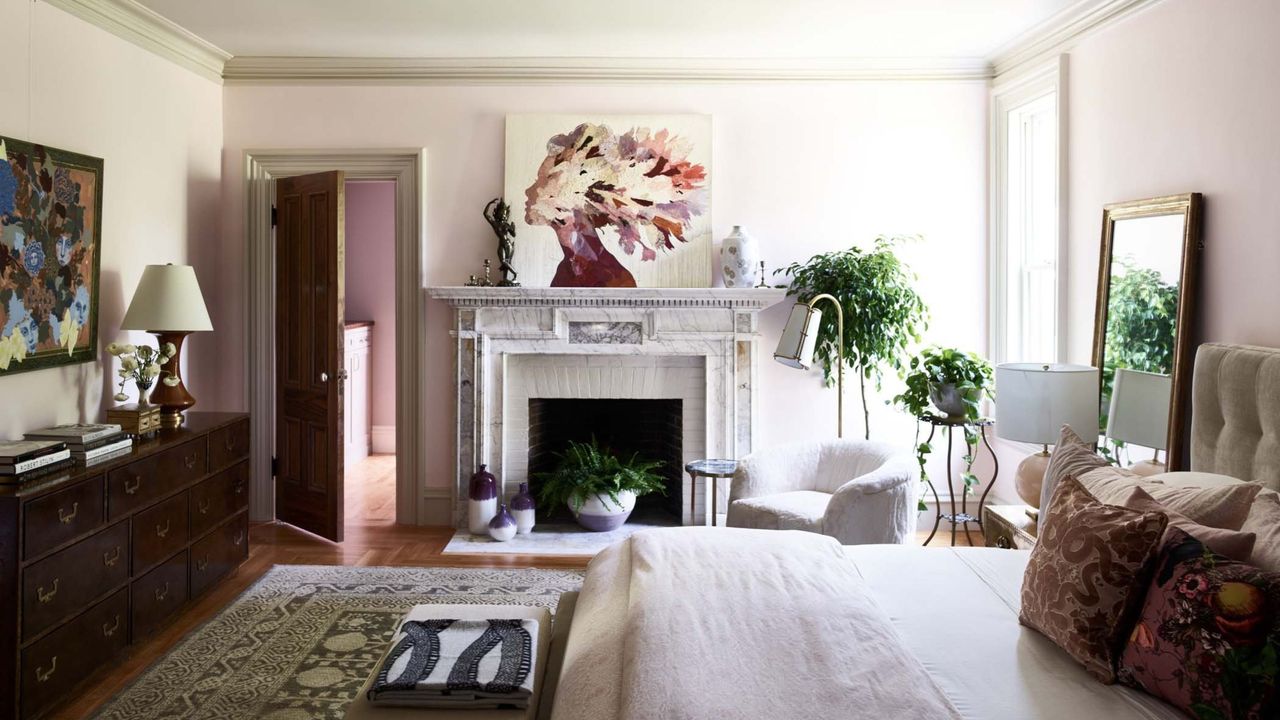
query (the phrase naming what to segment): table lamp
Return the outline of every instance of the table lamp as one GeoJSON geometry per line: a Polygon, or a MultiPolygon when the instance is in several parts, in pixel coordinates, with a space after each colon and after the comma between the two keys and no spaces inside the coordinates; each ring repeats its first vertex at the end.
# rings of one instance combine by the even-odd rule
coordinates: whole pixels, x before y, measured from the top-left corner
{"type": "Polygon", "coordinates": [[[1040,508],[1044,477],[1050,457],[1048,446],[1058,441],[1062,425],[1069,425],[1085,442],[1095,442],[1098,436],[1099,376],[1096,368],[1081,365],[1030,363],[1005,363],[996,366],[996,435],[1004,439],[1042,445],[1042,450],[1027,457],[1019,464],[1015,476],[1015,487],[1022,500],[1034,508],[1040,508]]]}
{"type": "Polygon", "coordinates": [[[838,403],[837,436],[843,438],[843,313],[840,303],[834,296],[825,293],[817,295],[807,302],[798,302],[793,307],[774,354],[774,359],[789,367],[806,370],[811,369],[822,313],[813,306],[821,300],[828,300],[835,306],[837,315],[837,346],[838,362],[837,373],[838,403]]]}
{"type": "Polygon", "coordinates": [[[161,406],[161,425],[165,428],[175,428],[182,424],[184,412],[195,404],[195,399],[183,385],[180,370],[181,349],[184,338],[191,332],[213,330],[194,270],[190,265],[146,265],[120,327],[126,330],[144,330],[155,334],[161,347],[167,343],[173,343],[176,353],[161,368],[160,382],[150,396],[151,403],[161,406]]]}
{"type": "Polygon", "coordinates": [[[1136,463],[1128,469],[1140,475],[1147,476],[1165,472],[1166,466],[1160,460],[1160,451],[1167,448],[1169,415],[1172,389],[1171,376],[1117,367],[1113,381],[1106,436],[1112,439],[1154,449],[1154,458],[1136,463]]]}

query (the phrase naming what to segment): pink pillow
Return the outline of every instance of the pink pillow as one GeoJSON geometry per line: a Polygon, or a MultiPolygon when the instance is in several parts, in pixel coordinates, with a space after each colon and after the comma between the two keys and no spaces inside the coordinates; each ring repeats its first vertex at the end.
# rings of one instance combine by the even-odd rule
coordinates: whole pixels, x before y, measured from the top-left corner
{"type": "Polygon", "coordinates": [[[1166,507],[1157,501],[1140,487],[1132,487],[1128,496],[1121,504],[1129,509],[1145,512],[1160,512],[1168,516],[1170,530],[1166,532],[1166,540],[1173,528],[1180,529],[1217,553],[1233,560],[1249,562],[1257,537],[1255,533],[1210,527],[1196,522],[1176,511],[1166,507]]]}
{"type": "Polygon", "coordinates": [[[1280,718],[1276,664],[1280,651],[1280,574],[1269,573],[1215,554],[1191,536],[1175,528],[1170,529],[1139,617],[1122,652],[1118,676],[1121,681],[1161,698],[1198,718],[1280,718]]]}

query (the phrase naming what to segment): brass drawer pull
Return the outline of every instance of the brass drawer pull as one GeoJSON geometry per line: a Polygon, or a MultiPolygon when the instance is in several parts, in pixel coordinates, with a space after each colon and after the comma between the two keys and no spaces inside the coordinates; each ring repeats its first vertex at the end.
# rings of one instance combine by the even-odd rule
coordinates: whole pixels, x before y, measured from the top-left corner
{"type": "Polygon", "coordinates": [[[198,501],[198,512],[202,515],[207,514],[210,507],[210,503],[206,500],[202,499],[198,501]]]}
{"type": "Polygon", "coordinates": [[[141,484],[141,477],[134,475],[132,485],[128,479],[124,483],[124,490],[127,495],[135,495],[141,484]]]}
{"type": "Polygon", "coordinates": [[[234,436],[228,434],[224,440],[224,446],[226,450],[230,452],[235,448],[236,444],[234,436]]]}
{"type": "Polygon", "coordinates": [[[203,572],[207,569],[209,562],[208,554],[202,559],[197,561],[196,566],[197,571],[203,572]]]}
{"type": "Polygon", "coordinates": [[[104,637],[112,637],[119,628],[121,620],[120,615],[116,615],[114,618],[114,623],[110,625],[104,622],[102,628],[104,637]]]}
{"type": "Polygon", "coordinates": [[[1013,545],[1011,541],[1008,537],[1004,536],[1000,536],[996,538],[995,545],[997,548],[1004,549],[1012,549],[1013,545]]]}
{"type": "Polygon", "coordinates": [[[103,552],[103,561],[105,566],[110,567],[114,566],[119,560],[121,553],[121,546],[117,546],[110,552],[103,552]]]}
{"type": "Polygon", "coordinates": [[[56,655],[52,657],[51,664],[47,672],[39,667],[36,668],[36,675],[38,683],[43,683],[47,681],[52,677],[56,670],[57,661],[57,657],[56,655]]]}
{"type": "Polygon", "coordinates": [[[37,589],[38,600],[40,604],[46,604],[52,601],[58,592],[59,584],[59,578],[54,578],[52,588],[49,592],[45,593],[43,586],[38,586],[37,589]]]}
{"type": "Polygon", "coordinates": [[[193,469],[196,465],[198,458],[198,452],[185,457],[184,462],[187,469],[193,469]]]}
{"type": "Polygon", "coordinates": [[[78,514],[78,501],[73,503],[70,513],[66,513],[62,508],[59,508],[58,515],[60,523],[65,524],[70,524],[78,514]]]}
{"type": "Polygon", "coordinates": [[[242,530],[236,533],[233,538],[233,545],[238,546],[243,542],[244,538],[244,531],[242,530]]]}
{"type": "Polygon", "coordinates": [[[235,485],[234,490],[234,494],[238,495],[243,493],[244,489],[244,481],[238,481],[235,485]]]}
{"type": "Polygon", "coordinates": [[[169,590],[169,584],[166,580],[162,589],[160,588],[155,589],[154,595],[157,602],[163,602],[167,597],[169,590]]]}
{"type": "Polygon", "coordinates": [[[157,537],[162,538],[166,537],[170,530],[171,520],[166,519],[163,527],[157,523],[155,530],[157,537]]]}

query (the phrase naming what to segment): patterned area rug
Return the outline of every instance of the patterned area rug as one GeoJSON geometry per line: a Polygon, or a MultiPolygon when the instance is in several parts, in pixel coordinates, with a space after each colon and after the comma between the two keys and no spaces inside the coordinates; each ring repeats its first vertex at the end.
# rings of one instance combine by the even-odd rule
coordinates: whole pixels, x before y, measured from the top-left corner
{"type": "Polygon", "coordinates": [[[276,566],[213,619],[190,635],[99,711],[97,718],[138,720],[147,719],[291,720],[340,719],[390,641],[397,623],[413,604],[450,603],[555,606],[562,592],[580,588],[582,571],[300,566],[276,566]]]}

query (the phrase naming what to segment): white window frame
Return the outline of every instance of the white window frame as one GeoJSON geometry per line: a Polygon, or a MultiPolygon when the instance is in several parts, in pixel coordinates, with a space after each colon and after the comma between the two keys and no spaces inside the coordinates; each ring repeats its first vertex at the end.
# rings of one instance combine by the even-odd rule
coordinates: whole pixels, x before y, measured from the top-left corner
{"type": "Polygon", "coordinates": [[[1067,334],[1066,312],[1067,160],[1066,93],[1066,55],[1060,55],[1051,61],[1010,78],[996,78],[991,91],[989,130],[990,163],[989,324],[988,355],[996,363],[1012,360],[1065,362],[1066,358],[1067,334]],[[1010,253],[1010,234],[1007,220],[1010,204],[1008,168],[1009,152],[1009,112],[1041,100],[1052,93],[1055,97],[1057,140],[1057,221],[1055,284],[1055,352],[1052,358],[1011,358],[1007,342],[1011,319],[1006,302],[1009,294],[1008,260],[1010,253]]]}

